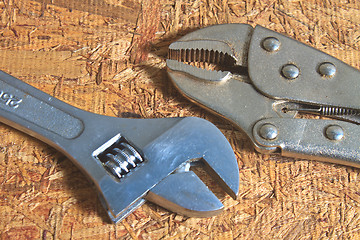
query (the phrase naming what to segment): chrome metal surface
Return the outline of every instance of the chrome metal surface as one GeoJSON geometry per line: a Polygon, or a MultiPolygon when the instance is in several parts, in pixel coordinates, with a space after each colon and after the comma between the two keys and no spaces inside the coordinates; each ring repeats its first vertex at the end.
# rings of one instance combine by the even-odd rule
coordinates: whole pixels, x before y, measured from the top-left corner
{"type": "Polygon", "coordinates": [[[194,56],[183,61],[170,54],[167,63],[168,73],[177,88],[191,100],[231,121],[244,131],[253,142],[258,151],[267,153],[278,152],[288,156],[320,159],[360,167],[359,147],[360,135],[351,133],[359,129],[360,119],[360,71],[337,59],[285,36],[260,26],[253,28],[249,25],[243,24],[225,24],[207,27],[188,34],[169,46],[169,52],[193,52],[194,56]],[[233,60],[218,60],[216,66],[207,67],[206,63],[196,64],[199,59],[206,61],[201,52],[216,51],[218,55],[231,56],[233,60]],[[331,120],[315,119],[307,121],[296,118],[297,113],[308,113],[333,118],[339,120],[331,120]],[[325,129],[331,125],[339,126],[345,131],[342,138],[339,129],[325,129]],[[304,125],[309,124],[311,131],[304,133],[304,125]],[[319,133],[312,135],[313,130],[319,133]]]}
{"type": "Polygon", "coordinates": [[[239,175],[236,157],[229,143],[221,132],[212,124],[204,119],[196,118],[134,119],[126,119],[104,116],[84,111],[69,105],[5,73],[0,71],[0,121],[42,140],[60,151],[73,161],[94,184],[102,203],[113,221],[117,223],[143,204],[147,199],[178,213],[200,216],[207,216],[216,214],[222,209],[222,205],[206,186],[193,176],[191,171],[186,167],[190,162],[202,162],[205,169],[228,194],[235,198],[239,188],[239,175]],[[174,185],[177,190],[176,195],[187,194],[182,199],[192,201],[174,200],[174,185]],[[179,174],[185,172],[190,176],[185,180],[179,174]],[[198,208],[202,204],[203,208],[198,208]]]}

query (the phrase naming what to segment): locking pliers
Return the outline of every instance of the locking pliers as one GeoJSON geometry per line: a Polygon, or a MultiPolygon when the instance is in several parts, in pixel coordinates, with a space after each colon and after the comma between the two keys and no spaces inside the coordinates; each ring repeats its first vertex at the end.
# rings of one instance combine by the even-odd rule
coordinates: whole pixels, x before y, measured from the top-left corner
{"type": "Polygon", "coordinates": [[[254,28],[246,24],[225,24],[207,27],[190,33],[170,45],[167,63],[168,74],[176,86],[182,93],[193,101],[228,119],[242,129],[252,141],[258,151],[266,153],[280,153],[285,156],[313,159],[360,167],[360,71],[331,56],[283,35],[260,26],[254,28]],[[319,117],[302,117],[309,114],[321,115],[319,117]]]}
{"type": "Polygon", "coordinates": [[[99,194],[100,199],[114,223],[120,221],[148,200],[172,211],[189,216],[204,217],[215,215],[223,209],[223,205],[191,169],[192,165],[201,164],[207,172],[231,197],[236,198],[239,187],[239,175],[236,157],[229,143],[221,132],[211,123],[203,119],[193,117],[181,118],[151,119],[126,119],[99,115],[84,111],[69,105],[5,73],[0,70],[0,121],[16,128],[47,143],[62,152],[79,167],[95,186],[99,194]]]}

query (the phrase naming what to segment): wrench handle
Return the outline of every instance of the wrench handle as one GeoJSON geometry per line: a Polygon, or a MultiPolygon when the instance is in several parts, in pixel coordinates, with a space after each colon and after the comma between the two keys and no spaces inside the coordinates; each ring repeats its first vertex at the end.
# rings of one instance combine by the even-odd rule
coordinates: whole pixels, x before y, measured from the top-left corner
{"type": "Polygon", "coordinates": [[[0,70],[0,121],[6,124],[16,128],[30,135],[41,139],[47,142],[51,141],[56,142],[62,139],[73,139],[80,135],[84,129],[84,125],[82,121],[74,115],[79,110],[37,89],[14,77],[0,70]]]}

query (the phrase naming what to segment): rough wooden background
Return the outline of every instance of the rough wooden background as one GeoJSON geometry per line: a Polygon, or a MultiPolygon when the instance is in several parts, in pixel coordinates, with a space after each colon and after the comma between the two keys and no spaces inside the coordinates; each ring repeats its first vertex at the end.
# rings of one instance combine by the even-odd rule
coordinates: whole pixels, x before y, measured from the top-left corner
{"type": "Polygon", "coordinates": [[[110,223],[99,201],[87,181],[72,163],[52,148],[7,126],[0,124],[0,239],[234,239],[360,239],[360,178],[358,169],[331,164],[259,154],[254,151],[248,139],[240,132],[223,120],[212,115],[186,100],[176,92],[166,75],[164,61],[169,43],[187,32],[208,25],[222,23],[248,23],[254,26],[259,24],[285,34],[330,54],[360,69],[360,1],[352,0],[290,0],[248,0],[244,1],[226,0],[151,0],[142,2],[138,0],[2,0],[0,16],[0,69],[7,72],[64,101],[85,110],[110,116],[152,118],[158,117],[199,116],[210,120],[220,128],[232,144],[237,156],[240,170],[240,197],[236,202],[222,193],[217,193],[227,209],[219,216],[205,219],[187,218],[169,212],[151,204],[146,204],[116,226],[110,223]]]}

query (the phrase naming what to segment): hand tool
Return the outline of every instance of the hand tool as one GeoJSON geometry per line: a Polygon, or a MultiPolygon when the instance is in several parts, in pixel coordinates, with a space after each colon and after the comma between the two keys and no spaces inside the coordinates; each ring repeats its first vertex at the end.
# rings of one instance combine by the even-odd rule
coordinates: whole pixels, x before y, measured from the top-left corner
{"type": "Polygon", "coordinates": [[[319,160],[359,167],[360,155],[360,71],[331,56],[283,35],[260,26],[252,27],[246,24],[225,24],[211,26],[189,33],[170,45],[167,63],[168,73],[175,85],[186,97],[231,121],[245,132],[259,152],[268,153],[280,153],[285,156],[319,160]],[[321,116],[303,117],[316,114],[321,116]]]}
{"type": "Polygon", "coordinates": [[[239,175],[236,157],[229,143],[222,133],[211,123],[203,119],[193,117],[157,119],[126,119],[99,115],[81,110],[65,103],[5,73],[0,70],[0,121],[39,139],[61,151],[81,169],[94,185],[98,192],[100,199],[112,221],[117,222],[124,218],[148,200],[172,211],[189,216],[204,217],[215,215],[223,209],[223,205],[189,167],[200,162],[209,175],[232,197],[236,198],[239,187],[239,175]]]}

